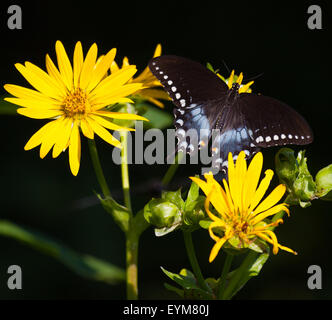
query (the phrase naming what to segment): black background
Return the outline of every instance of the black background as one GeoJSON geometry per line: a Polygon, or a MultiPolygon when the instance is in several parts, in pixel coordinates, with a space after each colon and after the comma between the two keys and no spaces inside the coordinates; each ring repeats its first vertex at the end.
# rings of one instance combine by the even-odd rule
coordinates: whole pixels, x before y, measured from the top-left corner
{"type": "MultiPolygon", "coordinates": [[[[262,73],[255,81],[254,90],[287,102],[306,118],[314,131],[315,142],[306,147],[310,171],[314,174],[322,167],[332,163],[331,138],[332,113],[331,104],[331,6],[318,1],[278,2],[237,1],[199,2],[146,2],[56,1],[48,2],[26,1],[2,2],[0,6],[0,82],[28,85],[13,66],[17,62],[30,61],[44,68],[45,53],[50,53],[53,58],[55,41],[60,39],[71,56],[76,41],[82,41],[85,52],[93,42],[97,42],[100,54],[114,47],[118,47],[117,60],[125,55],[142,70],[150,59],[157,43],[163,44],[163,53],[180,55],[205,63],[209,61],[215,67],[219,67],[224,75],[228,73],[223,63],[250,78],[262,73]],[[320,4],[323,14],[323,30],[309,30],[307,26],[307,7],[312,4],[320,4]],[[7,26],[7,7],[12,4],[20,5],[23,13],[23,30],[9,30],[7,26]]],[[[38,149],[26,152],[22,149],[29,137],[43,125],[44,121],[9,115],[0,117],[1,156],[0,161],[0,217],[51,235],[79,252],[92,254],[124,268],[124,236],[95,199],[92,190],[99,190],[90,162],[86,141],[83,141],[81,167],[78,177],[73,177],[69,170],[67,153],[55,160],[48,156],[41,161],[38,149]]],[[[258,278],[251,280],[239,294],[236,299],[328,299],[332,297],[332,262],[330,257],[332,221],[331,203],[317,201],[308,209],[292,208],[291,218],[286,218],[284,224],[276,230],[280,243],[293,248],[300,254],[296,256],[283,252],[270,258],[258,278]],[[314,264],[321,266],[323,273],[323,290],[310,291],[307,287],[307,267],[314,264]]],[[[80,278],[56,261],[12,240],[0,237],[0,299],[125,299],[125,285],[111,286],[80,278]],[[21,265],[23,272],[23,291],[10,291],[7,287],[7,267],[13,264],[21,265]]],[[[155,238],[151,227],[141,236],[139,266],[140,298],[145,299],[175,298],[162,287],[166,279],[159,266],[174,272],[189,266],[180,231],[161,238],[155,238]]],[[[151,196],[145,192],[165,173],[167,165],[147,166],[137,165],[130,168],[134,209],[139,210],[151,196]]],[[[219,277],[224,257],[220,255],[213,264],[208,264],[208,256],[213,243],[205,230],[194,233],[194,240],[205,276],[219,277]]],[[[120,168],[111,162],[111,149],[103,140],[97,139],[104,169],[114,195],[121,201],[120,168]]],[[[178,171],[172,187],[177,188],[188,183],[188,177],[198,168],[187,166],[178,171]]],[[[264,150],[265,166],[273,168],[273,156],[278,148],[264,150]]],[[[0,95],[6,93],[0,88],[0,95]]]]}

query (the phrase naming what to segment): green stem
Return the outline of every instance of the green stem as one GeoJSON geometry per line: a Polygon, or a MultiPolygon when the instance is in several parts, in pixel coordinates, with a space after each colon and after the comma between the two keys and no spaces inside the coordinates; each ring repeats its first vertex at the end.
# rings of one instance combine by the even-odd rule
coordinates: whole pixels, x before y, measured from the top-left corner
{"type": "Polygon", "coordinates": [[[122,147],[121,152],[121,164],[122,184],[124,200],[125,205],[130,212],[129,223],[128,229],[126,233],[126,282],[127,300],[138,300],[138,249],[140,232],[137,231],[132,210],[130,194],[129,172],[128,167],[128,133],[124,131],[120,131],[120,139],[122,147]]]}
{"type": "Polygon", "coordinates": [[[207,291],[211,291],[205,282],[205,281],[199,266],[197,258],[195,252],[192,239],[191,232],[185,231],[183,231],[184,240],[187,253],[190,263],[198,283],[201,289],[203,289],[207,291]]]}
{"type": "Polygon", "coordinates": [[[127,300],[138,300],[138,270],[137,266],[138,258],[138,251],[139,237],[133,229],[131,224],[129,230],[126,234],[126,282],[127,300]]]}
{"type": "Polygon", "coordinates": [[[125,205],[130,212],[132,213],[131,201],[130,196],[130,187],[129,180],[128,161],[128,133],[124,131],[120,131],[120,140],[122,145],[121,156],[121,164],[122,184],[124,200],[125,205]]]}
{"type": "Polygon", "coordinates": [[[167,187],[170,182],[175,174],[182,159],[184,155],[184,153],[182,152],[180,152],[175,156],[174,163],[171,164],[168,169],[162,180],[162,185],[163,187],[167,187]]]}
{"type": "Polygon", "coordinates": [[[224,293],[226,285],[226,280],[228,273],[229,273],[233,258],[233,255],[227,253],[225,262],[223,267],[221,276],[219,282],[218,299],[220,300],[224,300],[224,293]]]}
{"type": "Polygon", "coordinates": [[[253,263],[257,258],[259,254],[259,253],[256,252],[252,250],[251,249],[247,256],[244,260],[241,265],[237,270],[226,288],[225,289],[223,295],[223,299],[225,300],[229,300],[233,296],[235,289],[247,270],[248,270],[249,266],[253,264],[253,263]]]}
{"type": "Polygon", "coordinates": [[[100,162],[97,149],[96,144],[94,139],[88,139],[88,143],[91,157],[95,173],[99,184],[102,190],[104,197],[111,197],[110,189],[109,188],[104,175],[100,162]]]}

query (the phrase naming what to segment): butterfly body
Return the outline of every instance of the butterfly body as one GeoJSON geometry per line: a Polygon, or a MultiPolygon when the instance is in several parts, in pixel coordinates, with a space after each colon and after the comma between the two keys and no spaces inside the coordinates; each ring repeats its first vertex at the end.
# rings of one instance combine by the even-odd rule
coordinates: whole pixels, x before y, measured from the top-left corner
{"type": "MultiPolygon", "coordinates": [[[[291,144],[304,145],[313,142],[313,134],[305,119],[292,108],[276,99],[258,94],[242,92],[240,83],[233,83],[230,87],[213,72],[196,62],[177,56],[161,56],[151,60],[149,66],[152,72],[162,84],[172,99],[175,105],[174,112],[174,124],[177,131],[183,135],[190,129],[198,130],[198,145],[212,138],[213,142],[212,152],[218,150],[218,157],[216,163],[220,166],[227,167],[227,157],[229,152],[236,156],[243,149],[249,158],[261,148],[291,144]],[[213,129],[218,132],[217,136],[213,137],[213,129]],[[202,135],[199,131],[203,131],[207,133],[202,135]]],[[[189,153],[196,151],[198,147],[184,141],[178,146],[189,153]]]]}

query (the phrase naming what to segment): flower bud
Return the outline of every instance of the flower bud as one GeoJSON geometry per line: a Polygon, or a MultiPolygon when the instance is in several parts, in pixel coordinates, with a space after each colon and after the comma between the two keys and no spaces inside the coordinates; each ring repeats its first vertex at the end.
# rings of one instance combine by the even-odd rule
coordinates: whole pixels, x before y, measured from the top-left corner
{"type": "Polygon", "coordinates": [[[181,219],[181,210],[173,203],[169,201],[166,201],[162,199],[153,199],[144,207],[144,216],[147,221],[158,228],[171,228],[174,224],[178,224],[181,219]]]}
{"type": "Polygon", "coordinates": [[[286,184],[290,189],[292,185],[297,176],[298,172],[298,168],[296,159],[294,155],[294,151],[292,149],[286,148],[281,148],[276,155],[275,160],[276,171],[281,182],[285,184],[286,184]]]}
{"type": "Polygon", "coordinates": [[[323,197],[322,200],[332,200],[332,164],[330,164],[330,165],[320,170],[317,174],[315,179],[316,181],[317,191],[316,195],[319,197],[323,197]]]}

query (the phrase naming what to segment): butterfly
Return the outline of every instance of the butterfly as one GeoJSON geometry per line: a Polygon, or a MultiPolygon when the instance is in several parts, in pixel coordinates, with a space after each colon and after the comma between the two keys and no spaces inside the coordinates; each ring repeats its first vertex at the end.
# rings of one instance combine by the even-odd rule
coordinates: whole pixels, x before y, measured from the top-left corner
{"type": "Polygon", "coordinates": [[[286,104],[273,98],[258,94],[243,92],[240,81],[228,85],[215,73],[197,62],[182,57],[171,55],[165,55],[151,59],[149,67],[154,76],[159,80],[175,104],[174,113],[174,124],[178,134],[184,136],[189,129],[207,132],[205,137],[199,136],[199,145],[190,144],[184,139],[178,146],[188,153],[192,153],[211,139],[213,130],[218,130],[218,134],[213,143],[213,151],[218,153],[218,157],[214,162],[226,171],[228,152],[232,153],[235,159],[242,149],[248,159],[262,148],[291,144],[304,145],[313,142],[313,133],[305,119],[293,109],[286,104]]]}

